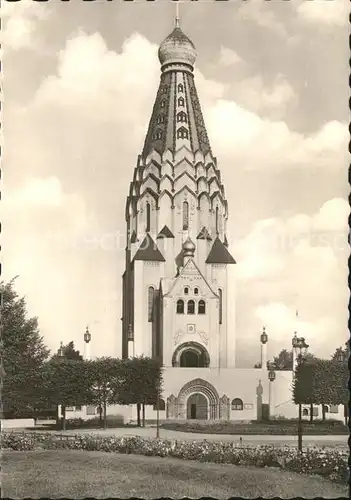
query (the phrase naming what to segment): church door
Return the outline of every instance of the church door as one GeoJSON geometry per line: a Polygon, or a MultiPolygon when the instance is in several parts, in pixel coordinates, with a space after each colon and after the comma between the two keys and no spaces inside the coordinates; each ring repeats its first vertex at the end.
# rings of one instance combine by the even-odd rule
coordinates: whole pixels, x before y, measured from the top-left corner
{"type": "Polygon", "coordinates": [[[187,419],[208,420],[208,402],[205,396],[199,393],[196,393],[191,395],[188,399],[187,404],[187,419]]]}
{"type": "Polygon", "coordinates": [[[191,419],[196,419],[196,404],[191,404],[190,413],[191,413],[190,416],[191,419]]]}

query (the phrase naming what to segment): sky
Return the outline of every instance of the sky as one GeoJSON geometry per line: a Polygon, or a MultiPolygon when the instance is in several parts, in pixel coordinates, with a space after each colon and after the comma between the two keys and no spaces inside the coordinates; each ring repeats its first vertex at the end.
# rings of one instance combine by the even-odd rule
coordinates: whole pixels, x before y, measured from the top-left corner
{"type": "MultiPolygon", "coordinates": [[[[260,358],[259,336],[265,324],[268,335],[268,355],[270,359],[284,348],[290,349],[294,330],[305,337],[312,353],[326,358],[348,339],[348,298],[347,277],[349,193],[348,178],[348,7],[342,0],[275,2],[253,0],[246,2],[183,2],[180,7],[181,27],[198,48],[195,78],[210,143],[222,175],[229,207],[228,240],[237,263],[236,330],[238,367],[252,367],[260,358]]],[[[29,315],[39,317],[40,331],[47,346],[55,352],[61,342],[73,341],[83,351],[83,334],[88,323],[92,336],[91,355],[121,356],[121,278],[124,268],[125,226],[125,202],[136,161],[141,152],[160,77],[157,47],[173,29],[175,6],[170,0],[127,2],[98,0],[94,2],[23,1],[2,4],[2,58],[4,74],[3,163],[4,172],[1,209],[3,262],[2,280],[16,277],[16,290],[26,297],[29,315]]]]}

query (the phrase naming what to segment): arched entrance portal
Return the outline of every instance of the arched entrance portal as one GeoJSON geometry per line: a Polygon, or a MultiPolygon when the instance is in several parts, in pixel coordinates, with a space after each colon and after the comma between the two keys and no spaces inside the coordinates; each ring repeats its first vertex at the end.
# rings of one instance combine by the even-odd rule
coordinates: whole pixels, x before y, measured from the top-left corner
{"type": "Polygon", "coordinates": [[[215,420],[219,418],[219,395],[215,388],[207,381],[203,379],[197,378],[185,384],[178,394],[177,403],[178,419],[185,419],[190,418],[215,420]]]}
{"type": "Polygon", "coordinates": [[[208,419],[208,400],[203,394],[199,393],[195,393],[188,397],[187,404],[187,419],[191,419],[206,420],[208,419]]]}

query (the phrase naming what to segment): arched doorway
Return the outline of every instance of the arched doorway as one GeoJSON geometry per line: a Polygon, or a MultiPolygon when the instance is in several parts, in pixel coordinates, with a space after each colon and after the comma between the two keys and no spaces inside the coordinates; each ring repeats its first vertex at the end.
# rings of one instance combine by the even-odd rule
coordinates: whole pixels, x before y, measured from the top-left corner
{"type": "Polygon", "coordinates": [[[177,347],[173,354],[172,361],[172,367],[197,367],[201,368],[210,366],[210,358],[208,352],[204,346],[196,342],[187,342],[177,347]]]}
{"type": "Polygon", "coordinates": [[[187,419],[191,419],[206,420],[208,419],[208,400],[203,394],[199,393],[195,393],[188,397],[187,404],[187,419]]]}
{"type": "Polygon", "coordinates": [[[184,419],[191,418],[215,420],[219,418],[219,396],[214,386],[204,379],[197,378],[185,384],[179,392],[177,400],[177,411],[179,419],[184,419]],[[191,405],[196,405],[195,407],[191,405]]]}

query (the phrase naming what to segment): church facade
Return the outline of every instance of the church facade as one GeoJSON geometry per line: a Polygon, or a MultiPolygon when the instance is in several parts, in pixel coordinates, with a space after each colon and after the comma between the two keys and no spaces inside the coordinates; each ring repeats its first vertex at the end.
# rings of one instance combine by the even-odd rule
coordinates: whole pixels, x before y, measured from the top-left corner
{"type": "MultiPolygon", "coordinates": [[[[164,367],[164,380],[160,406],[162,418],[172,419],[249,420],[262,418],[265,414],[295,417],[298,413],[292,401],[291,386],[294,372],[277,372],[274,382],[269,382],[267,367],[267,342],[261,344],[261,369],[235,369],[236,348],[235,311],[235,249],[229,247],[226,234],[229,214],[225,191],[217,161],[211,149],[202,114],[193,74],[196,52],[194,44],[182,31],[177,20],[174,30],[159,47],[161,70],[160,81],[142,153],[138,158],[127,198],[125,214],[127,239],[125,271],[123,275],[122,357],[145,355],[160,359],[164,367]]],[[[147,418],[153,418],[155,408],[147,409],[147,418]]]]}

